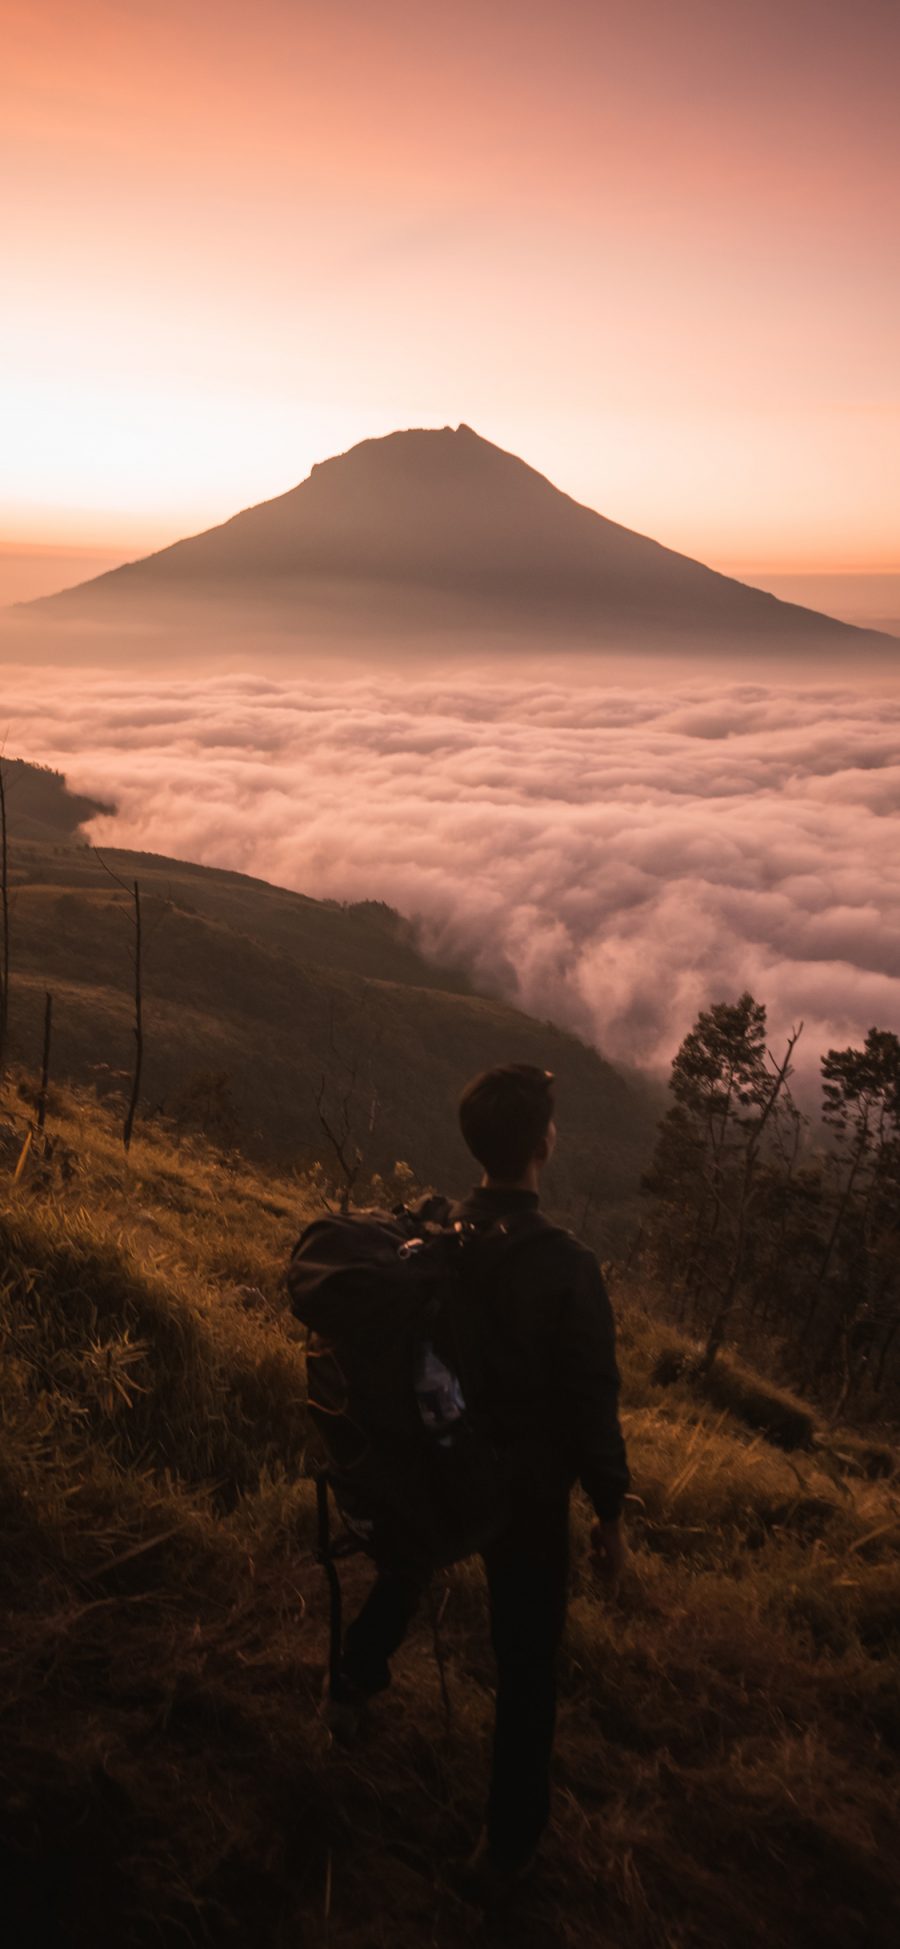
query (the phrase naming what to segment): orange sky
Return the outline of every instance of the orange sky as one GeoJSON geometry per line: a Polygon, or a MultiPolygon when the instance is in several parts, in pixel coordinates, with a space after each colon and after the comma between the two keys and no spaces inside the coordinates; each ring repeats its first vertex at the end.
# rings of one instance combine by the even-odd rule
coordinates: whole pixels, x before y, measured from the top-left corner
{"type": "Polygon", "coordinates": [[[900,13],[895,0],[545,0],[457,0],[451,8],[413,0],[27,0],[0,0],[4,51],[0,135],[2,257],[0,539],[147,549],[294,484],[315,460],[393,426],[469,422],[602,511],[702,558],[739,567],[900,569],[900,257],[896,245],[900,142],[900,13]]]}

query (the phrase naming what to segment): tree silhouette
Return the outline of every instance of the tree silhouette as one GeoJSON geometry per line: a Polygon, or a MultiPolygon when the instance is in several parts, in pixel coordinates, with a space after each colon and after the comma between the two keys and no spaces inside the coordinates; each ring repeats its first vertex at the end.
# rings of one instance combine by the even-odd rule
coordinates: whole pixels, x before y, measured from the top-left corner
{"type": "Polygon", "coordinates": [[[827,1370],[840,1354],[843,1381],[838,1405],[844,1406],[872,1352],[878,1349],[880,1372],[900,1326],[900,1078],[900,1039],[892,1032],[871,1028],[862,1049],[829,1050],[822,1060],[823,1117],[834,1133],[836,1190],[834,1208],[807,1316],[812,1321],[824,1294],[831,1293],[830,1329],[819,1359],[819,1368],[827,1370]]]}
{"type": "Polygon", "coordinates": [[[655,1226],[660,1267],[679,1296],[681,1312],[688,1306],[708,1323],[702,1366],[708,1370],[716,1359],[758,1244],[760,1214],[773,1168],[795,1152],[786,1125],[796,1128],[796,1112],[787,1092],[792,1055],[803,1026],[791,1032],[783,1058],[777,1062],[766,1046],[766,1008],[746,991],[736,1002],[720,1002],[701,1012],[674,1059],[669,1085],[674,1101],[661,1122],[653,1163],[644,1184],[661,1200],[662,1221],[655,1226]]]}

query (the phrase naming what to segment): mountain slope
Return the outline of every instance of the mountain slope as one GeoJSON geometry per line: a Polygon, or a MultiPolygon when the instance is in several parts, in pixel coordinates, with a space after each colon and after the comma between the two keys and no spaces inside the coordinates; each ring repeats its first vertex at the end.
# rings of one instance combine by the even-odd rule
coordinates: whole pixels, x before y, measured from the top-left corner
{"type": "Polygon", "coordinates": [[[54,993],[54,1077],[93,1082],[103,1094],[125,1090],[133,1056],[130,886],[140,881],[144,930],[145,1114],[162,1111],[187,1129],[198,1125],[255,1157],[306,1168],[318,1159],[333,1173],[337,1163],[315,1099],[338,1137],[346,1120],[347,1153],[364,1152],[363,1174],[389,1171],[400,1158],[419,1176],[436,1169],[443,1185],[466,1187],[473,1168],[456,1131],[455,1100],[470,1074],[500,1061],[530,1061],[556,1071],[565,1136],[554,1171],[554,1192],[575,1223],[587,1204],[625,1219],[650,1147],[657,1104],[648,1089],[627,1080],[575,1037],[471,991],[463,975],[431,966],[418,953],[410,926],[379,902],[350,906],[312,900],[241,876],[147,855],[106,852],[113,879],[89,849],[19,843],[13,849],[11,1054],[34,1068],[38,1062],[45,991],[54,993]]]}
{"type": "Polygon", "coordinates": [[[69,792],[64,776],[50,768],[17,759],[2,758],[8,832],[13,837],[39,841],[70,840],[87,820],[112,808],[95,800],[69,792]]]}
{"type": "Polygon", "coordinates": [[[366,441],[314,468],[307,479],[288,493],[243,511],[224,524],[53,597],[26,606],[29,612],[62,617],[147,612],[147,606],[236,600],[271,607],[293,623],[375,632],[383,628],[431,623],[553,631],[561,627],[581,638],[600,639],[612,632],[681,636],[686,632],[771,640],[849,642],[867,633],[784,602],[708,569],[576,503],[528,465],[463,426],[413,430],[366,441]]]}

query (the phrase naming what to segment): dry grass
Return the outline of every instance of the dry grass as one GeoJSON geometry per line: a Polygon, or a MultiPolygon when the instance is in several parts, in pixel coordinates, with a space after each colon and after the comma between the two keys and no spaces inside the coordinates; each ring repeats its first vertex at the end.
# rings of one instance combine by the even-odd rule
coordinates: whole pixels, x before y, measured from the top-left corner
{"type": "MultiPolygon", "coordinates": [[[[891,1442],[835,1431],[787,1454],[754,1423],[747,1395],[768,1385],[729,1362],[730,1398],[705,1399],[690,1380],[654,1381],[672,1331],[621,1300],[626,1419],[635,1477],[629,1573],[613,1599],[597,1585],[589,1562],[587,1509],[575,1508],[572,1606],[562,1674],[555,1820],[541,1874],[508,1918],[487,1923],[454,1892],[447,1862],[470,1842],[480,1817],[492,1701],[482,1579],[477,1563],[447,1573],[441,1634],[452,1715],[446,1721],[427,1616],[418,1624],[365,1744],[348,1754],[325,1750],[315,1708],[326,1648],[325,1598],[310,1554],[312,1505],[304,1478],[303,1350],[279,1289],[279,1271],[308,1194],[156,1133],[138,1142],[126,1167],[111,1126],[86,1097],[59,1100],[49,1160],[34,1155],[16,1184],[11,1145],[0,1164],[2,1692],[0,1775],[13,1942],[110,1945],[192,1942],[350,1949],[479,1942],[623,1949],[879,1948],[895,1941],[900,1902],[895,1840],[900,1719],[900,1497],[891,1442]]],[[[351,1602],[367,1575],[356,1561],[344,1572],[351,1602]]]]}

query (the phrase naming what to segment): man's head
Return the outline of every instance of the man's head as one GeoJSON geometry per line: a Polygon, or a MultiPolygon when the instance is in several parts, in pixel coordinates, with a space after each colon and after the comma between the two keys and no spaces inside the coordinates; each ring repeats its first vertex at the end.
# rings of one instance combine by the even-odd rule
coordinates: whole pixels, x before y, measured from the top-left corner
{"type": "Polygon", "coordinates": [[[552,1072],[523,1064],[495,1068],[476,1077],[464,1090],[460,1102],[460,1125],[465,1142],[483,1168],[487,1179],[501,1185],[513,1186],[536,1177],[551,1154],[556,1137],[552,1072]]]}

